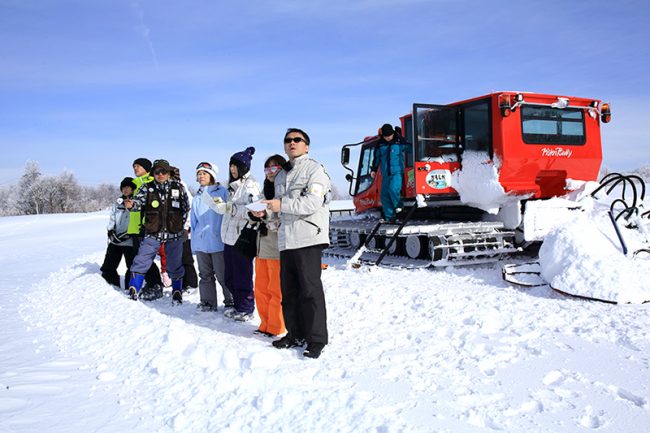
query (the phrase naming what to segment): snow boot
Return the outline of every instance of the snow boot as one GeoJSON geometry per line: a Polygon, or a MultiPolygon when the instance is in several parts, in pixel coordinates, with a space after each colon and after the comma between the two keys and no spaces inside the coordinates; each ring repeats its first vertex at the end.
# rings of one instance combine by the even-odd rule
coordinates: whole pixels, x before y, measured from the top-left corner
{"type": "Polygon", "coordinates": [[[172,282],[172,304],[182,304],[182,294],[183,284],[182,286],[183,281],[181,277],[180,279],[173,279],[172,282]]]}
{"type": "Polygon", "coordinates": [[[129,283],[129,294],[132,300],[138,300],[140,293],[142,289],[145,278],[143,274],[132,273],[129,283]]]}
{"type": "Polygon", "coordinates": [[[301,347],[304,343],[302,339],[297,339],[288,334],[279,339],[272,342],[272,344],[275,348],[282,349],[286,349],[294,347],[301,347]]]}
{"type": "Polygon", "coordinates": [[[163,286],[160,284],[155,284],[152,286],[145,286],[142,291],[141,295],[141,299],[148,301],[152,301],[161,298],[163,295],[163,286]]]}
{"type": "Polygon", "coordinates": [[[303,357],[315,359],[319,358],[324,347],[324,344],[320,343],[309,343],[306,349],[303,353],[303,357]]]}

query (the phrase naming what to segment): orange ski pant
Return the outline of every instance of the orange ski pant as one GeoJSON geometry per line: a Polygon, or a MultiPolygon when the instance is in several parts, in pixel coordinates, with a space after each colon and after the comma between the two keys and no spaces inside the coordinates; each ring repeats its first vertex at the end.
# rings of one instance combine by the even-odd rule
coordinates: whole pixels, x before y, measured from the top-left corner
{"type": "Polygon", "coordinates": [[[285,326],[283,317],[281,304],[282,298],[280,282],[280,259],[264,259],[257,257],[255,264],[255,279],[254,292],[256,305],[261,322],[259,328],[260,331],[269,333],[275,335],[279,335],[285,332],[285,326]]]}

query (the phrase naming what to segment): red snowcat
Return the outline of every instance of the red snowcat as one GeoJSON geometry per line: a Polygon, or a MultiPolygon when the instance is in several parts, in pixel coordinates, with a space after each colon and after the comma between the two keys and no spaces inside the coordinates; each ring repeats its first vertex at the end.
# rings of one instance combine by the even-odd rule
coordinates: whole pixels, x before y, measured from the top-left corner
{"type": "Polygon", "coordinates": [[[609,122],[611,115],[609,104],[593,99],[523,92],[497,92],[447,105],[414,104],[412,112],[401,117],[399,129],[409,149],[406,154],[401,194],[405,206],[394,223],[383,221],[379,212],[382,176],[379,171],[373,179],[370,172],[379,135],[370,136],[358,143],[342,146],[341,163],[350,172],[346,176],[357,216],[332,222],[330,253],[378,263],[417,266],[484,263],[499,260],[503,254],[515,252],[528,243],[540,240],[540,230],[523,227],[536,224],[531,203],[567,194],[583,182],[597,180],[602,158],[600,124],[609,122]]]}

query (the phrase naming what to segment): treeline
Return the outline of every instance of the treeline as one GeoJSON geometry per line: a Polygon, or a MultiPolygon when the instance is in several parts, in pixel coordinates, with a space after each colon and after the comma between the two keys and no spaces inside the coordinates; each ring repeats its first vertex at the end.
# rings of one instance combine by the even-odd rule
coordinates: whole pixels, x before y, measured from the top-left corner
{"type": "Polygon", "coordinates": [[[640,168],[634,171],[633,174],[639,175],[641,178],[645,180],[645,182],[650,183],[650,165],[648,165],[640,168]]]}
{"type": "Polygon", "coordinates": [[[35,161],[28,161],[25,166],[23,174],[16,185],[0,187],[0,216],[87,212],[97,211],[109,207],[120,193],[117,185],[102,184],[96,187],[80,186],[73,173],[66,171],[56,176],[46,176],[42,174],[39,163],[35,161]]]}

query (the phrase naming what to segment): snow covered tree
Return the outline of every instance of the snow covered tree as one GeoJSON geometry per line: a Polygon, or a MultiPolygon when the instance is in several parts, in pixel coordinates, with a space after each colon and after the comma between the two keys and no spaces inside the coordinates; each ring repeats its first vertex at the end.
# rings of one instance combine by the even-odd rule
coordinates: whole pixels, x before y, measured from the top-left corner
{"type": "Polygon", "coordinates": [[[39,181],[42,175],[38,161],[29,160],[25,165],[24,171],[18,184],[18,197],[16,203],[16,207],[19,214],[38,214],[40,209],[40,202],[38,197],[39,185],[39,181]]]}
{"type": "Polygon", "coordinates": [[[647,182],[650,182],[650,165],[646,165],[635,170],[634,174],[638,175],[647,182]]]}

